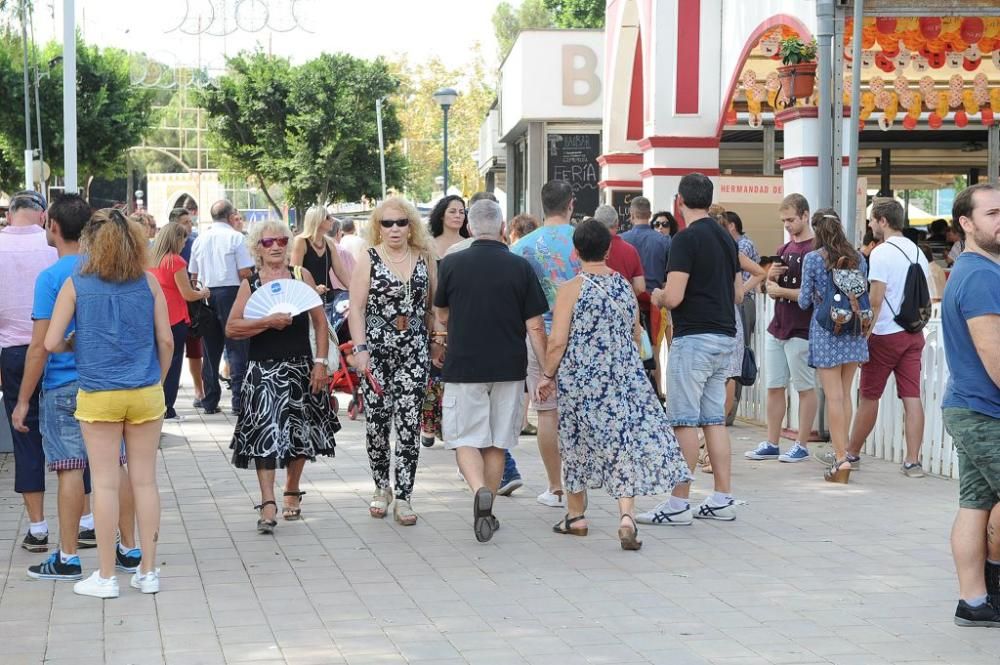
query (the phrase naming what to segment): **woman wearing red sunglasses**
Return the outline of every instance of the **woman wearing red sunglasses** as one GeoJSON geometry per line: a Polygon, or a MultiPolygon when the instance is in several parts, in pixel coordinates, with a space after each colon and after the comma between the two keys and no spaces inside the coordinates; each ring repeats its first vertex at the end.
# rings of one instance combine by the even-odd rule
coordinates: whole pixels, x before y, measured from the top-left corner
{"type": "Polygon", "coordinates": [[[241,284],[226,326],[226,335],[235,339],[249,339],[249,361],[242,387],[242,405],[231,444],[233,451],[232,463],[239,468],[247,468],[254,462],[261,490],[260,517],[256,525],[260,534],[272,534],[276,525],[277,506],[274,491],[275,472],[278,467],[287,469],[282,515],[285,520],[297,520],[301,515],[301,492],[299,484],[306,460],[314,461],[317,455],[334,455],[334,435],[341,428],[328,391],[328,347],[327,322],[322,304],[293,317],[286,313],[278,313],[256,319],[243,318],[245,307],[251,294],[269,282],[280,279],[300,279],[314,289],[315,284],[309,270],[289,270],[289,228],[281,222],[266,222],[254,226],[248,239],[248,246],[256,264],[254,271],[241,284]],[[310,320],[316,332],[317,354],[315,358],[309,336],[310,320]]]}
{"type": "MultiPolygon", "coordinates": [[[[393,197],[386,200],[373,212],[367,231],[370,249],[360,257],[351,279],[349,324],[354,346],[353,351],[359,375],[370,369],[371,380],[363,381],[368,453],[376,489],[370,505],[372,518],[384,518],[393,498],[389,472],[391,459],[389,435],[394,424],[397,433],[393,516],[400,525],[411,526],[418,521],[410,503],[419,452],[420,409],[428,379],[429,359],[429,331],[433,324],[431,304],[436,280],[436,263],[431,253],[427,230],[414,206],[402,198],[393,197]]],[[[443,349],[435,345],[435,354],[443,349]]]]}

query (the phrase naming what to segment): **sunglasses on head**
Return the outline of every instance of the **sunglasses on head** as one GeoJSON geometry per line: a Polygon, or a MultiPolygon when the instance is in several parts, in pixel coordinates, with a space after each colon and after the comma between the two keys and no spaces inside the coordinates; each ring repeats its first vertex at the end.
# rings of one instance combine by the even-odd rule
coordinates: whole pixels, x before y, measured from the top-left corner
{"type": "Polygon", "coordinates": [[[261,245],[265,248],[271,248],[276,242],[279,247],[286,247],[290,239],[286,236],[281,237],[263,238],[259,241],[261,245]]]}
{"type": "Polygon", "coordinates": [[[392,219],[388,219],[384,218],[380,220],[381,227],[388,229],[394,225],[399,227],[404,228],[408,226],[410,221],[408,218],[392,219]]]}

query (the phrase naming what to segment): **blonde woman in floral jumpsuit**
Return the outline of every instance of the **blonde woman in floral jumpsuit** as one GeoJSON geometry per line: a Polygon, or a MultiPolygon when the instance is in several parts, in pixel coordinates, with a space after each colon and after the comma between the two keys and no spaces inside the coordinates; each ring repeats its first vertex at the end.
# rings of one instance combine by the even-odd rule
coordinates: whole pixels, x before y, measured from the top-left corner
{"type": "MultiPolygon", "coordinates": [[[[419,455],[420,409],[427,383],[431,352],[429,329],[432,323],[430,304],[436,280],[436,264],[429,250],[428,235],[416,209],[406,200],[392,196],[373,211],[367,231],[369,248],[360,258],[351,279],[349,324],[354,345],[354,356],[363,389],[368,454],[376,489],[370,504],[370,515],[375,518],[383,518],[394,498],[393,514],[396,521],[405,526],[414,525],[418,519],[410,503],[419,455]],[[395,450],[395,495],[390,484],[390,433],[394,425],[397,435],[395,450]]],[[[436,346],[432,353],[437,359],[442,348],[436,346]]]]}

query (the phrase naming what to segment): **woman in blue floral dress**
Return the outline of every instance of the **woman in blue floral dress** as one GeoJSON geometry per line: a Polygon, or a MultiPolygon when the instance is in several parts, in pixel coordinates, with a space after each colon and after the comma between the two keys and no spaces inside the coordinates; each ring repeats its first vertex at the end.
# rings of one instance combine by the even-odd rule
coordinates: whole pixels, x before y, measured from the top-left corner
{"type": "Polygon", "coordinates": [[[559,288],[539,393],[548,393],[556,387],[554,378],[558,369],[559,442],[568,501],[568,513],[553,529],[558,533],[584,536],[588,529],[584,514],[587,490],[603,487],[618,501],[621,518],[618,532],[622,548],[635,550],[641,547],[634,518],[634,497],[670,493],[676,484],[690,481],[689,471],[665,414],[642,367],[637,344],[640,333],[637,302],[629,284],[605,264],[611,236],[602,223],[590,219],[577,226],[572,239],[582,262],[582,273],[559,288]]]}
{"type": "Polygon", "coordinates": [[[809,366],[816,368],[825,395],[828,425],[836,461],[824,475],[827,481],[848,483],[851,466],[846,457],[849,425],[852,417],[851,388],[856,370],[869,359],[866,335],[847,333],[836,335],[822,327],[817,319],[832,269],[845,257],[844,268],[858,268],[867,277],[867,264],[863,255],[855,249],[845,236],[840,218],[832,208],[815,211],[812,220],[815,237],[815,250],[806,254],[803,264],[799,303],[802,309],[813,308],[809,334],[809,366]]]}

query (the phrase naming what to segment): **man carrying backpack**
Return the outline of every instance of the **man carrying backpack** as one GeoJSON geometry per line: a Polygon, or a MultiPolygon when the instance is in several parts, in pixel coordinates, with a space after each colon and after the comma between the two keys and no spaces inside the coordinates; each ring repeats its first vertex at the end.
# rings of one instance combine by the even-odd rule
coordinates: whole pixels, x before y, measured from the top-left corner
{"type": "Polygon", "coordinates": [[[856,469],[860,461],[860,452],[876,421],[879,404],[890,373],[895,375],[898,395],[904,405],[906,453],[900,472],[915,479],[924,475],[919,457],[924,425],[924,413],[920,391],[922,352],[925,344],[922,330],[930,316],[929,267],[923,252],[911,241],[903,237],[904,213],[901,203],[889,197],[874,201],[869,224],[876,239],[882,242],[872,252],[869,259],[870,298],[876,321],[868,341],[870,361],[862,366],[860,382],[860,397],[848,447],[848,458],[856,469]]]}

